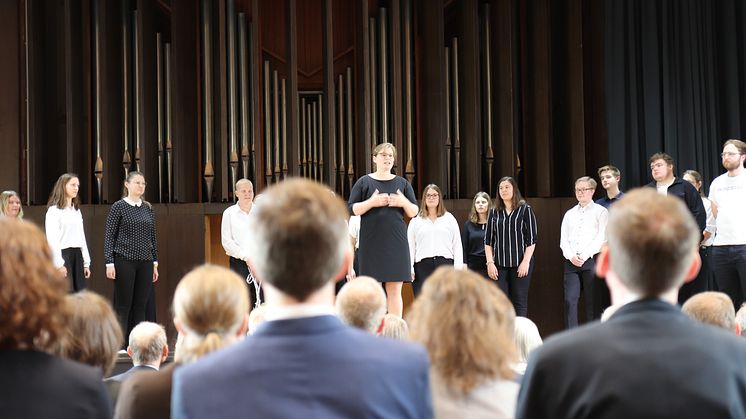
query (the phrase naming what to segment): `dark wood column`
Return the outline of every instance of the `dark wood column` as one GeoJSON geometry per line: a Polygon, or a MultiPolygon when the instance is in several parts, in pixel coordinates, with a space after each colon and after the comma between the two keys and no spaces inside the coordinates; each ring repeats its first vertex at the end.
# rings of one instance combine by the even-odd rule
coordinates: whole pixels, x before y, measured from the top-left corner
{"type": "Polygon", "coordinates": [[[25,193],[21,187],[21,161],[23,138],[26,130],[22,125],[23,110],[20,105],[26,101],[20,100],[26,96],[21,71],[25,68],[24,59],[25,53],[23,46],[24,34],[21,29],[26,27],[23,20],[25,1],[14,0],[0,2],[0,49],[3,53],[3,58],[0,62],[0,89],[3,93],[0,97],[0,139],[3,139],[2,147],[3,151],[0,155],[0,179],[2,179],[4,189],[14,189],[24,197],[25,193]]]}
{"type": "Polygon", "coordinates": [[[350,151],[357,157],[355,166],[358,177],[366,172],[370,164],[369,152],[372,148],[370,114],[368,110],[370,106],[370,64],[369,17],[368,12],[369,4],[368,0],[357,0],[355,12],[355,86],[355,139],[353,143],[357,150],[350,151]]]}
{"type": "Polygon", "coordinates": [[[299,175],[298,162],[299,132],[298,74],[297,37],[297,0],[287,0],[287,50],[288,54],[287,61],[287,116],[288,116],[286,129],[287,135],[288,175],[299,175]]]}
{"type": "Polygon", "coordinates": [[[417,149],[418,171],[417,175],[418,183],[412,187],[417,191],[426,183],[446,184],[445,149],[446,128],[445,91],[446,87],[445,83],[444,62],[445,58],[444,47],[444,27],[442,7],[425,0],[416,0],[415,5],[415,44],[418,51],[416,59],[417,99],[419,105],[417,109],[417,149]]]}
{"type": "Polygon", "coordinates": [[[334,56],[333,27],[332,16],[333,12],[332,5],[332,0],[323,0],[322,20],[323,58],[323,102],[321,107],[322,111],[322,126],[323,138],[326,142],[322,147],[321,154],[322,152],[324,162],[322,180],[326,182],[330,185],[332,190],[336,190],[336,169],[332,151],[336,137],[334,95],[335,91],[334,74],[334,56]]]}
{"type": "Polygon", "coordinates": [[[460,138],[461,148],[460,152],[462,173],[460,177],[460,198],[470,198],[481,189],[482,136],[480,99],[483,93],[480,87],[480,56],[478,0],[462,0],[461,22],[462,34],[459,43],[459,73],[461,77],[459,81],[460,100],[460,138]]]}

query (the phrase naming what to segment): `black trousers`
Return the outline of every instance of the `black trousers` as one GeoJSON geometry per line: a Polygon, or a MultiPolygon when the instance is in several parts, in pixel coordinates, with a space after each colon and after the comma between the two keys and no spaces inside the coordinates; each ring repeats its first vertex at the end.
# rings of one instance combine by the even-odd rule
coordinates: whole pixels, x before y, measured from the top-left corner
{"type": "MultiPolygon", "coordinates": [[[[242,279],[246,280],[250,272],[248,267],[245,261],[234,257],[229,257],[229,263],[230,269],[238,274],[242,279]]],[[[256,290],[253,284],[246,284],[249,291],[250,305],[251,308],[255,307],[257,300],[256,290]]],[[[260,296],[262,301],[264,301],[264,296],[262,291],[260,288],[260,296]]]]}
{"type": "Polygon", "coordinates": [[[143,261],[129,260],[117,256],[114,263],[116,272],[115,287],[115,308],[125,340],[124,347],[126,347],[129,335],[133,327],[146,319],[146,308],[148,301],[152,294],[153,266],[153,261],[143,261]]]}
{"type": "Polygon", "coordinates": [[[486,257],[482,256],[483,257],[470,256],[467,261],[467,268],[481,275],[486,279],[492,282],[492,280],[488,275],[486,261],[486,257]]]}
{"type": "Polygon", "coordinates": [[[84,264],[81,248],[66,248],[61,251],[64,262],[64,265],[67,270],[67,276],[70,281],[70,292],[77,292],[86,288],[86,284],[84,272],[84,264]]]}
{"type": "Polygon", "coordinates": [[[736,310],[740,309],[741,305],[746,299],[746,245],[727,245],[725,246],[712,246],[712,266],[716,284],[719,290],[730,296],[736,310]]]}
{"type": "Polygon", "coordinates": [[[528,296],[531,278],[534,268],[534,259],[532,258],[527,275],[523,278],[519,278],[517,273],[518,267],[507,267],[497,266],[498,274],[498,286],[508,297],[514,306],[517,316],[528,317],[528,296]]]}
{"type": "Polygon", "coordinates": [[[416,298],[419,294],[424,284],[430,275],[439,267],[445,265],[453,266],[454,260],[442,257],[432,257],[430,258],[426,258],[414,264],[415,277],[414,282],[412,282],[413,293],[416,298]]]}
{"type": "Polygon", "coordinates": [[[570,328],[577,327],[579,323],[578,318],[578,304],[582,290],[585,302],[586,323],[596,318],[594,299],[595,289],[594,284],[595,280],[595,263],[593,258],[589,258],[581,267],[574,266],[569,260],[564,260],[564,296],[565,322],[566,328],[570,328]]]}
{"type": "Polygon", "coordinates": [[[678,297],[678,303],[682,305],[690,298],[694,295],[708,290],[710,286],[711,280],[710,281],[711,271],[707,258],[708,248],[700,247],[699,251],[702,264],[699,272],[695,279],[687,283],[685,283],[680,287],[678,297]]]}

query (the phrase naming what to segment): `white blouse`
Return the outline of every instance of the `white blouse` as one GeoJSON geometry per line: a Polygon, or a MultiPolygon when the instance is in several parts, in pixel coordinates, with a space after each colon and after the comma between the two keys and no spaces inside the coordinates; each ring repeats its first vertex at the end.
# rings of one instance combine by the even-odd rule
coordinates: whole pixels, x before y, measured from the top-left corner
{"type": "Polygon", "coordinates": [[[425,258],[436,257],[442,257],[454,260],[454,268],[461,269],[463,265],[463,254],[460,230],[458,223],[451,213],[447,212],[442,216],[433,221],[426,217],[416,216],[410,220],[408,228],[408,238],[410,253],[410,259],[412,264],[416,263],[425,258]]]}
{"type": "Polygon", "coordinates": [[[65,265],[62,256],[62,250],[69,248],[80,248],[81,250],[84,262],[84,267],[90,267],[91,260],[85,236],[82,214],[80,210],[72,207],[72,206],[61,209],[55,205],[49,207],[45,219],[45,226],[46,236],[53,255],[55,266],[59,268],[65,265]]]}

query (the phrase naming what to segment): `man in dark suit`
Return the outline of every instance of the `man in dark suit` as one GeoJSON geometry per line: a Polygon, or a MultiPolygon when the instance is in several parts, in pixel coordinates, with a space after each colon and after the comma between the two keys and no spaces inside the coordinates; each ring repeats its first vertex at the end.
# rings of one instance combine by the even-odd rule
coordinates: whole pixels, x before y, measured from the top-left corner
{"type": "Polygon", "coordinates": [[[293,179],[268,188],[251,221],[252,235],[249,254],[251,270],[262,283],[268,304],[267,319],[254,334],[241,343],[206,356],[195,363],[178,368],[174,375],[172,398],[172,418],[325,418],[432,418],[428,360],[424,348],[413,344],[378,338],[369,333],[346,326],[334,315],[334,281],[346,273],[352,256],[346,225],[347,212],[344,204],[321,185],[307,180],[293,179]]]}
{"type": "Polygon", "coordinates": [[[139,372],[158,371],[162,362],[164,362],[168,356],[169,351],[164,327],[156,323],[146,322],[140,323],[131,330],[129,337],[129,345],[127,349],[127,353],[133,361],[133,367],[123,373],[107,378],[106,381],[114,381],[123,382],[134,373],[139,372]]]}
{"type": "Polygon", "coordinates": [[[611,208],[607,230],[609,243],[601,252],[596,266],[598,275],[607,279],[614,305],[620,306],[606,323],[595,323],[550,338],[531,356],[518,401],[517,418],[707,418],[746,418],[746,344],[733,334],[689,319],[676,306],[678,288],[686,281],[695,278],[701,264],[697,250],[701,232],[688,210],[680,199],[661,195],[649,188],[642,188],[629,193],[611,208]]]}

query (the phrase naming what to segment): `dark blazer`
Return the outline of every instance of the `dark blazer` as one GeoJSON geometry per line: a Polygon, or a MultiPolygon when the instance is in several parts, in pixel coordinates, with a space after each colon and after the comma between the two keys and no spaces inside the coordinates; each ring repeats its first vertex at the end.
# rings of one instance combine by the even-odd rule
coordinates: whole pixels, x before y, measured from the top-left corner
{"type": "Polygon", "coordinates": [[[516,418],[592,418],[596,419],[663,418],[691,419],[712,418],[745,418],[746,413],[746,342],[742,338],[712,326],[697,323],[681,313],[678,307],[657,299],[634,301],[622,307],[605,323],[595,323],[551,337],[531,355],[519,397],[516,418]]]}
{"type": "Polygon", "coordinates": [[[35,419],[56,418],[97,419],[111,417],[110,403],[102,379],[100,370],[89,366],[66,360],[41,352],[30,350],[11,350],[5,349],[0,352],[0,416],[13,419],[31,418],[35,419]]]}
{"type": "MultiPolygon", "coordinates": [[[[706,227],[706,211],[701,196],[694,186],[680,178],[675,177],[673,183],[668,187],[667,194],[672,196],[676,196],[683,200],[687,207],[690,211],[698,224],[700,233],[703,233],[706,227]]],[[[656,188],[657,186],[656,181],[654,181],[645,186],[656,188]]]]}
{"type": "Polygon", "coordinates": [[[131,377],[134,373],[141,372],[156,372],[159,370],[149,366],[141,365],[139,366],[134,366],[128,370],[120,374],[106,378],[105,381],[117,381],[122,382],[126,380],[131,377]]]}
{"type": "Polygon", "coordinates": [[[171,363],[157,372],[150,374],[136,374],[123,383],[120,392],[114,415],[115,419],[166,419],[170,418],[170,408],[173,373],[178,364],[171,363]]]}
{"type": "Polygon", "coordinates": [[[344,325],[336,316],[327,315],[295,319],[270,321],[262,324],[255,334],[238,344],[208,355],[193,364],[179,367],[174,374],[172,397],[172,418],[185,418],[301,418],[305,419],[368,418],[428,419],[433,417],[429,381],[429,363],[424,348],[413,344],[380,338],[344,325]]]}

